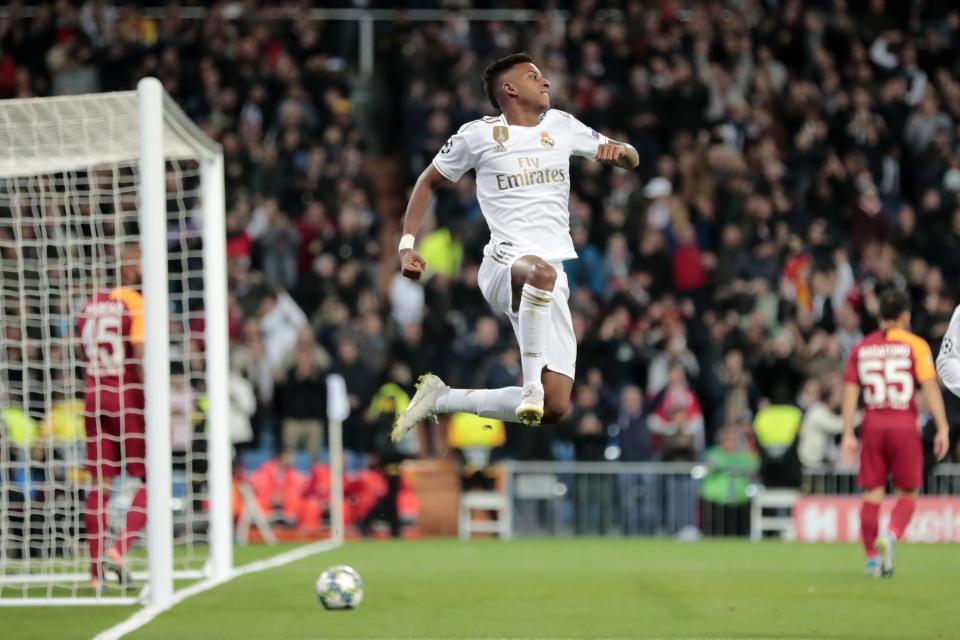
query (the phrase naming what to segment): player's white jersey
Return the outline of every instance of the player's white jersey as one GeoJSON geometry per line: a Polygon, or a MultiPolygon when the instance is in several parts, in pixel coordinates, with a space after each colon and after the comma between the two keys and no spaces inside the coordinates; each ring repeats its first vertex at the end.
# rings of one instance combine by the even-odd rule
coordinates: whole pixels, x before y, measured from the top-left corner
{"type": "Polygon", "coordinates": [[[566,112],[552,109],[545,113],[539,124],[532,127],[509,125],[504,116],[487,117],[465,124],[446,143],[433,160],[434,167],[447,179],[455,181],[470,169],[476,169],[477,195],[480,206],[491,232],[491,243],[510,242],[519,254],[535,255],[550,261],[559,261],[576,257],[569,229],[569,156],[574,155],[593,158],[599,146],[608,141],[606,137],[591,129],[566,112]]]}
{"type": "Polygon", "coordinates": [[[936,363],[939,376],[944,385],[955,395],[960,396],[960,305],[954,311],[946,333],[943,338],[936,363]]]}

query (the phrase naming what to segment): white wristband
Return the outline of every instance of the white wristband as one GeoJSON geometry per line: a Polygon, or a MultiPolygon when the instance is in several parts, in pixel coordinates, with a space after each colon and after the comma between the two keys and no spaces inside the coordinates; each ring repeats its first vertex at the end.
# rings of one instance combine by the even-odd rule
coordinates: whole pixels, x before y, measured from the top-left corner
{"type": "Polygon", "coordinates": [[[415,236],[412,234],[405,234],[401,237],[398,248],[398,251],[402,251],[408,249],[413,249],[415,242],[415,236]]]}

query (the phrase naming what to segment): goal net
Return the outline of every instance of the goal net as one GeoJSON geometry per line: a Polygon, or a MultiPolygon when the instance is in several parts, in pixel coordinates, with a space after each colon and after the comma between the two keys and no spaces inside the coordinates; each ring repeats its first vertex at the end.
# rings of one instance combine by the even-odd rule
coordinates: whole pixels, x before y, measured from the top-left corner
{"type": "Polygon", "coordinates": [[[152,79],[133,92],[0,102],[0,440],[0,603],[111,603],[136,601],[146,584],[154,604],[170,597],[175,580],[194,580],[230,572],[230,448],[225,423],[227,374],[223,237],[222,162],[218,146],[185,117],[152,79]],[[94,296],[107,295],[121,285],[128,254],[141,264],[145,316],[144,369],[146,403],[113,410],[87,398],[86,379],[91,367],[123,366],[123,330],[112,321],[77,323],[85,304],[94,296]],[[104,559],[109,549],[120,549],[132,583],[116,586],[105,574],[98,589],[91,585],[91,537],[95,534],[104,559]],[[91,506],[88,496],[96,487],[88,470],[87,450],[92,442],[99,451],[118,451],[118,474],[91,506]],[[115,419],[119,413],[146,421],[146,453],[134,446],[123,427],[116,433],[102,424],[88,434],[90,420],[115,419]],[[128,517],[132,509],[146,515],[146,527],[133,531],[145,519],[128,517]],[[124,250],[131,245],[142,247],[142,257],[124,250]],[[138,465],[147,467],[146,480],[132,470],[138,465]]]}

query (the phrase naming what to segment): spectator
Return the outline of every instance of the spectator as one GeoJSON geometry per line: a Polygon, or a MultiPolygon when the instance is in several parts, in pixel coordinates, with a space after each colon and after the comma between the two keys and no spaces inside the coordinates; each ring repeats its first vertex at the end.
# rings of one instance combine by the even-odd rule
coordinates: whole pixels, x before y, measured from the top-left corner
{"type": "Polygon", "coordinates": [[[722,536],[745,536],[749,531],[749,495],[747,490],[751,477],[759,468],[757,457],[751,450],[743,445],[732,427],[726,427],[718,434],[718,444],[707,451],[705,459],[707,474],[702,483],[700,493],[702,501],[702,527],[705,535],[722,536]]]}
{"type": "Polygon", "coordinates": [[[398,499],[401,487],[401,462],[416,450],[404,450],[405,441],[397,444],[391,441],[390,434],[397,412],[402,410],[409,401],[409,397],[396,385],[388,385],[381,388],[368,413],[369,428],[372,434],[372,465],[379,469],[386,480],[387,490],[365,516],[356,523],[362,535],[369,537],[372,523],[376,518],[387,522],[394,538],[401,537],[401,524],[398,506],[398,499]]]}
{"type": "Polygon", "coordinates": [[[750,374],[745,368],[743,354],[739,349],[731,349],[724,355],[722,364],[717,376],[717,384],[713,391],[715,405],[714,414],[714,419],[725,425],[733,424],[742,416],[746,414],[752,415],[757,411],[758,393],[750,374]]]}
{"type": "Polygon", "coordinates": [[[261,337],[260,324],[256,319],[250,319],[245,323],[243,332],[244,344],[233,348],[232,356],[237,368],[252,384],[256,401],[256,409],[251,419],[254,441],[258,443],[264,444],[268,433],[273,447],[279,447],[279,438],[274,438],[274,372],[266,357],[266,351],[261,337]]]}
{"type": "Polygon", "coordinates": [[[361,453],[368,448],[366,427],[362,410],[366,403],[366,399],[371,397],[376,387],[376,378],[360,359],[357,342],[352,336],[346,335],[339,339],[337,354],[332,370],[344,378],[351,415],[343,423],[344,432],[343,443],[348,452],[349,457],[348,464],[352,467],[363,466],[361,453]]]}
{"type": "Polygon", "coordinates": [[[607,436],[602,423],[597,415],[591,411],[581,413],[575,423],[575,433],[574,437],[575,449],[575,459],[579,461],[598,462],[606,459],[605,455],[607,446],[607,436]]]}
{"type": "Polygon", "coordinates": [[[754,422],[756,438],[761,460],[761,480],[766,487],[800,488],[802,473],[798,452],[798,434],[801,425],[802,413],[798,407],[791,405],[767,405],[759,411],[754,422]]]}
{"type": "Polygon", "coordinates": [[[298,254],[301,238],[292,224],[288,215],[274,206],[271,210],[270,218],[266,228],[257,240],[258,250],[260,254],[264,275],[267,283],[272,287],[289,290],[295,285],[298,271],[298,254]]]}
{"type": "Polygon", "coordinates": [[[704,449],[704,422],[699,400],[688,385],[684,368],[678,363],[673,363],[668,370],[667,386],[663,389],[650,417],[648,423],[650,431],[659,435],[661,439],[660,449],[662,461],[696,461],[704,449]]]}
{"type": "MultiPolygon", "coordinates": [[[[596,474],[580,474],[573,478],[573,494],[576,516],[575,529],[578,534],[601,533],[603,524],[603,495],[610,490],[611,478],[596,474]]],[[[596,462],[605,460],[605,454],[607,438],[603,424],[595,413],[588,411],[580,415],[575,425],[575,441],[576,460],[586,462],[596,462]]]]}
{"type": "Polygon", "coordinates": [[[697,243],[694,228],[689,224],[684,224],[677,229],[677,247],[673,256],[673,279],[675,290],[681,294],[693,295],[698,293],[705,287],[707,279],[704,256],[697,243]]]}
{"type": "Polygon", "coordinates": [[[260,306],[260,329],[262,336],[264,354],[267,362],[274,372],[282,370],[284,362],[293,349],[300,329],[307,324],[307,319],[304,313],[288,294],[283,290],[274,290],[266,294],[260,306]]]}
{"type": "Polygon", "coordinates": [[[196,401],[195,393],[180,363],[172,363],[170,377],[170,401],[171,409],[170,422],[173,457],[175,467],[179,465],[184,468],[189,459],[193,449],[193,440],[195,419],[196,401]]]}
{"type": "Polygon", "coordinates": [[[651,461],[654,457],[651,434],[644,411],[642,392],[637,386],[631,385],[623,389],[620,408],[620,414],[616,423],[619,431],[620,441],[620,460],[635,462],[651,461]]]}
{"type": "Polygon", "coordinates": [[[252,419],[257,409],[257,400],[253,385],[237,367],[235,363],[231,362],[228,387],[230,413],[229,418],[229,427],[231,441],[238,450],[251,448],[255,443],[255,433],[252,426],[252,419]]]}
{"type": "Polygon", "coordinates": [[[276,392],[278,411],[281,420],[282,448],[289,450],[306,449],[312,462],[319,460],[323,442],[323,417],[326,413],[326,393],[325,372],[319,369],[312,350],[301,349],[296,352],[295,363],[277,386],[276,392]]]}
{"type": "Polygon", "coordinates": [[[842,422],[840,414],[840,403],[842,386],[840,377],[834,376],[820,390],[819,397],[806,411],[803,417],[799,436],[798,453],[800,460],[804,467],[818,469],[824,466],[832,466],[837,457],[838,451],[835,440],[838,435],[842,433],[842,422]]]}

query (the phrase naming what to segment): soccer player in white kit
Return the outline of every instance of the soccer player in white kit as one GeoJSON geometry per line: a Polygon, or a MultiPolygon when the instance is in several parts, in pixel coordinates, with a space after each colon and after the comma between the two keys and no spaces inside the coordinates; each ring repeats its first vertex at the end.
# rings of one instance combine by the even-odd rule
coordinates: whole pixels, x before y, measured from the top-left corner
{"type": "Polygon", "coordinates": [[[568,304],[569,289],[561,261],[577,257],[569,231],[569,156],[577,155],[626,169],[636,169],[640,160],[633,146],[606,138],[565,112],[550,108],[550,84],[527,54],[517,53],[493,62],[482,74],[487,97],[501,115],[465,123],[446,143],[417,181],[408,203],[399,250],[402,274],[418,281],[427,265],[414,248],[416,234],[436,188],[445,181],[456,181],[470,169],[476,170],[477,198],[491,232],[477,282],[492,309],[509,317],[519,342],[524,386],[482,390],[450,389],[435,374],[421,376],[415,396],[393,426],[392,438],[397,441],[422,420],[440,413],[465,412],[506,421],[518,421],[528,425],[557,423],[568,410],[575,369],[576,341],[568,304]]]}
{"type": "Polygon", "coordinates": [[[954,311],[946,332],[942,340],[936,363],[937,372],[944,386],[955,395],[960,396],[960,304],[954,311]]]}

